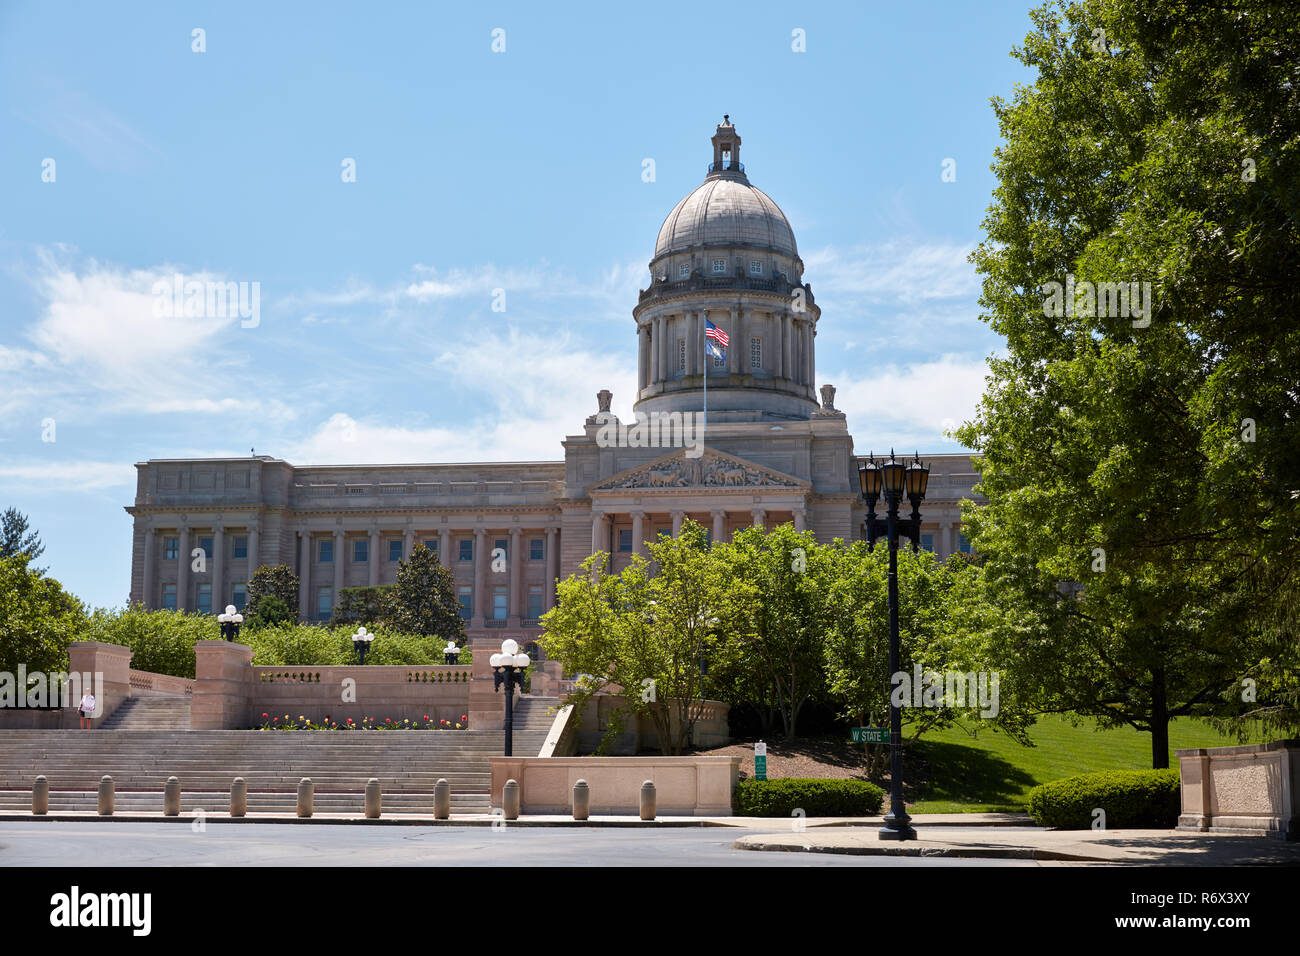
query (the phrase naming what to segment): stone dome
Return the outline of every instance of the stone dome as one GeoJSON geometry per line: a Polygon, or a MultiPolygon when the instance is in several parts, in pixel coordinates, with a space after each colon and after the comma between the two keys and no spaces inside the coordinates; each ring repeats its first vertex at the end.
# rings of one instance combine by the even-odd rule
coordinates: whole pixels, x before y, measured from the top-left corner
{"type": "Polygon", "coordinates": [[[740,247],[758,248],[797,259],[798,255],[793,231],[783,212],[771,198],[747,181],[742,172],[711,171],[706,181],[681,200],[669,214],[660,229],[653,259],[701,248],[740,247]]]}

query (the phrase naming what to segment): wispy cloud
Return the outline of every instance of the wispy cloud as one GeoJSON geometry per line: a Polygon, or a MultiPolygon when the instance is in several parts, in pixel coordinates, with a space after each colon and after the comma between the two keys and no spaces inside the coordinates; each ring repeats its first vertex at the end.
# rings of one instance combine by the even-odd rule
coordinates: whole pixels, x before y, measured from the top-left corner
{"type": "Polygon", "coordinates": [[[136,484],[135,468],[129,464],[95,461],[65,461],[51,462],[28,459],[21,461],[7,461],[0,464],[0,487],[9,492],[37,495],[53,493],[81,492],[113,488],[130,488],[136,484]]]}
{"type": "Polygon", "coordinates": [[[138,168],[143,160],[160,152],[136,128],[111,110],[97,103],[84,93],[70,92],[56,95],[39,107],[34,116],[21,111],[16,114],[26,122],[51,134],[73,148],[95,167],[104,170],[132,170],[138,168]]]}

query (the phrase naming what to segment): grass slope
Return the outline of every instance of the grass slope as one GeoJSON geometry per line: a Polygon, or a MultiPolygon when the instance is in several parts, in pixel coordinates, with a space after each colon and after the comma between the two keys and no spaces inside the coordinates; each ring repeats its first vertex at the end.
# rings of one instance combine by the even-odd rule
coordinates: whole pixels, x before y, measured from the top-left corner
{"type": "MultiPolygon", "coordinates": [[[[1030,788],[1042,783],[1085,772],[1116,769],[1150,769],[1150,735],[1127,728],[1098,731],[1090,720],[1074,727],[1062,716],[1043,716],[1029,731],[1036,746],[1027,748],[1001,734],[983,732],[974,738],[959,727],[927,733],[915,746],[914,759],[909,761],[916,787],[906,787],[910,813],[934,813],[1023,811],[1030,788]]],[[[1182,718],[1170,723],[1170,767],[1177,767],[1173,750],[1200,747],[1237,745],[1237,738],[1225,737],[1206,723],[1182,718]]]]}

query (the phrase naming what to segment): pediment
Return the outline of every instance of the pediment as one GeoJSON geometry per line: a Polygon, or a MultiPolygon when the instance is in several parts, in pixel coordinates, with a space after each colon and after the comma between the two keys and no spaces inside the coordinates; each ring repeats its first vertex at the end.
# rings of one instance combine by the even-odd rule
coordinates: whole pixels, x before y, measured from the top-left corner
{"type": "Polygon", "coordinates": [[[587,487],[587,493],[594,493],[632,489],[648,491],[707,488],[715,490],[769,488],[808,490],[812,483],[733,455],[706,447],[698,457],[687,456],[686,449],[677,449],[659,458],[626,470],[587,487]]]}

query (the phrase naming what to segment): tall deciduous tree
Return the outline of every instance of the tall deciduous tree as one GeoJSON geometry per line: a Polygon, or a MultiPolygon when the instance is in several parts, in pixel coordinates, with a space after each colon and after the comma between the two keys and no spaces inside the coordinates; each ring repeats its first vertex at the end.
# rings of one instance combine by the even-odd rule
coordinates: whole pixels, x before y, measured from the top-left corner
{"type": "MultiPolygon", "coordinates": [[[[28,562],[35,560],[44,552],[45,548],[38,533],[30,529],[27,516],[11,506],[0,515],[0,558],[21,558],[28,562]]],[[[42,568],[39,573],[45,573],[42,568]]]]}
{"type": "Polygon", "coordinates": [[[993,164],[999,183],[985,223],[987,238],[971,257],[982,274],[984,319],[1007,339],[1006,355],[992,360],[988,390],[975,418],[958,432],[963,443],[979,452],[984,508],[963,506],[988,579],[1019,625],[1002,633],[1004,659],[1034,677],[1042,707],[1092,715],[1103,726],[1128,724],[1152,734],[1152,766],[1168,766],[1168,721],[1177,715],[1241,715],[1243,678],[1256,677],[1278,723],[1286,724],[1285,680],[1295,659],[1296,633],[1277,621],[1294,612],[1300,554],[1300,330],[1295,279],[1300,265],[1300,37],[1287,4],[1258,0],[1210,5],[1088,0],[1048,4],[1033,14],[1035,29],[1015,55],[1039,74],[1009,102],[993,101],[1004,139],[993,164]]]}
{"type": "Polygon", "coordinates": [[[22,556],[0,558],[0,671],[14,674],[21,663],[28,671],[65,671],[68,665],[68,644],[84,637],[87,624],[86,612],[81,602],[64,590],[58,582],[30,568],[22,556]]]}

